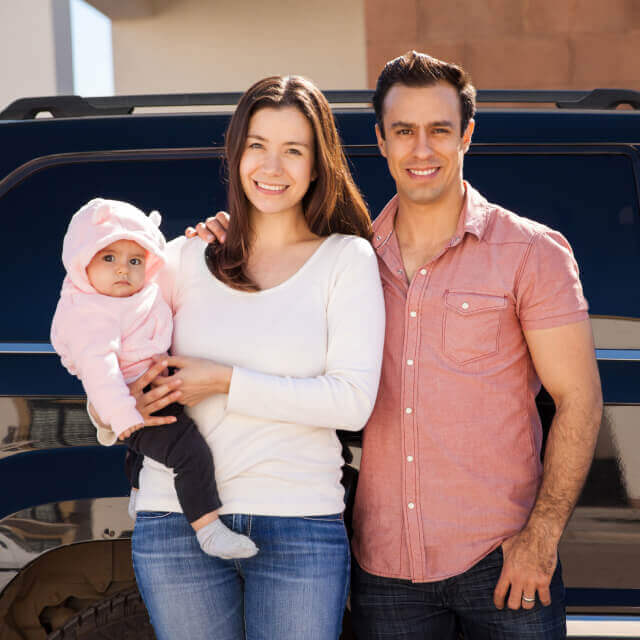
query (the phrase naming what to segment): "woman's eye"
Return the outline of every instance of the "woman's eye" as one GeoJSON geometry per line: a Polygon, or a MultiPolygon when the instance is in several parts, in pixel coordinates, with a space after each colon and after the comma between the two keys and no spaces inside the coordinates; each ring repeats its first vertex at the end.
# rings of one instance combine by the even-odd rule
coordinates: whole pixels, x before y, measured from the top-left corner
{"type": "Polygon", "coordinates": [[[300,150],[294,148],[290,148],[288,151],[289,154],[301,156],[302,154],[300,150]]]}
{"type": "Polygon", "coordinates": [[[252,142],[254,143],[250,143],[248,146],[249,149],[258,149],[262,148],[262,146],[261,144],[257,142],[252,142]]]}

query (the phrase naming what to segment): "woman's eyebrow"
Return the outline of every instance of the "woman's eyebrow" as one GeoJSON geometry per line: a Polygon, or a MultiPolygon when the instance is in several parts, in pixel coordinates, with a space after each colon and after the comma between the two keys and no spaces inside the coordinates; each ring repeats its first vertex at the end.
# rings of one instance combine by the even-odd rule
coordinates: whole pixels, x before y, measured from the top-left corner
{"type": "MultiPolygon", "coordinates": [[[[283,144],[290,146],[292,145],[305,147],[307,148],[311,148],[311,145],[305,142],[295,141],[288,141],[283,144]]],[[[264,142],[268,141],[268,139],[258,134],[252,133],[248,133],[246,138],[251,138],[259,140],[264,142]]]]}

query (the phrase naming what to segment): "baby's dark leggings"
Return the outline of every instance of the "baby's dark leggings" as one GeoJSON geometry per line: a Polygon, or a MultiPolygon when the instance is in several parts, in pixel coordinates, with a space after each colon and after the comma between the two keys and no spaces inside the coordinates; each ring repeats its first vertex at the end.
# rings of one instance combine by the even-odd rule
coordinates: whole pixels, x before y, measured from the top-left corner
{"type": "Polygon", "coordinates": [[[177,418],[176,422],[160,426],[145,427],[133,433],[125,442],[129,448],[126,459],[126,471],[132,487],[138,488],[140,474],[144,455],[172,469],[176,475],[174,481],[178,499],[188,522],[193,522],[205,514],[218,509],[221,505],[215,481],[214,465],[210,450],[193,420],[187,416],[182,405],[174,403],[153,414],[162,416],[171,415],[177,418]]]}

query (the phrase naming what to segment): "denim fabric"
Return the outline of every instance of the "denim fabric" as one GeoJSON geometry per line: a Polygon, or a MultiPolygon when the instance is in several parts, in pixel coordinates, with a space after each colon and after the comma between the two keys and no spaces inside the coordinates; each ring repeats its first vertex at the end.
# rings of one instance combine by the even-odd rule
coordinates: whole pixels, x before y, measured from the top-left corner
{"type": "Polygon", "coordinates": [[[299,517],[248,516],[235,514],[220,516],[226,525],[237,532],[249,535],[260,549],[256,557],[240,560],[224,560],[208,556],[201,551],[193,531],[182,514],[163,512],[138,512],[132,541],[133,561],[137,582],[146,605],[158,640],[189,640],[209,638],[219,640],[329,640],[338,638],[349,585],[350,557],[347,537],[341,515],[299,517]]]}
{"type": "Polygon", "coordinates": [[[351,600],[354,631],[358,640],[455,640],[463,634],[464,640],[554,640],[566,637],[564,588],[559,563],[551,583],[552,604],[545,608],[537,601],[533,609],[497,610],[493,602],[493,592],[502,569],[502,551],[499,547],[463,574],[441,581],[425,583],[412,583],[406,580],[380,577],[367,573],[354,562],[353,567],[351,600]]]}

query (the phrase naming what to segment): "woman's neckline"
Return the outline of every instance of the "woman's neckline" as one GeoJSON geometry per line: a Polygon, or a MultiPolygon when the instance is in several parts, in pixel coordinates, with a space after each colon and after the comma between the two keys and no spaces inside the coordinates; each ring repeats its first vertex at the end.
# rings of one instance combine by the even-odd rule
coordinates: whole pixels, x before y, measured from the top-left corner
{"type": "Polygon", "coordinates": [[[329,244],[331,239],[339,236],[340,234],[334,233],[324,238],[321,243],[317,246],[313,252],[296,271],[283,281],[271,287],[265,289],[261,289],[257,291],[243,291],[231,287],[212,276],[216,284],[230,292],[239,295],[266,295],[284,288],[292,283],[300,277],[304,273],[323,251],[323,248],[329,244]]]}

